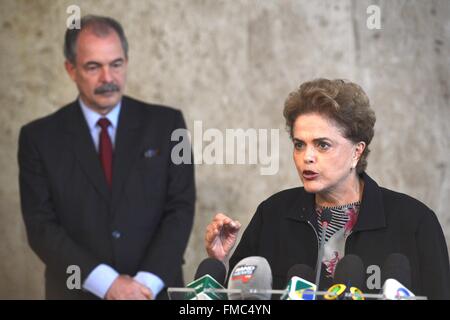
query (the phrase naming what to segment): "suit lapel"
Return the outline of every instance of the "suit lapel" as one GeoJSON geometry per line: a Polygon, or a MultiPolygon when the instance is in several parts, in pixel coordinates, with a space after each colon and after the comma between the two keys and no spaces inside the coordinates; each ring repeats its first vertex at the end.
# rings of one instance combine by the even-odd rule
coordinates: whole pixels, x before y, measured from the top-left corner
{"type": "Polygon", "coordinates": [[[125,183],[131,169],[138,158],[143,134],[141,131],[139,111],[125,96],[122,101],[122,106],[119,118],[118,127],[116,135],[114,154],[113,165],[112,194],[112,206],[113,210],[118,207],[118,203],[123,193],[125,183]]]}
{"type": "Polygon", "coordinates": [[[97,190],[104,198],[108,203],[111,199],[111,195],[105,178],[101,166],[89,129],[78,102],[78,100],[72,104],[71,108],[70,117],[67,124],[67,129],[71,135],[72,146],[76,157],[81,165],[82,169],[88,178],[97,190]]]}

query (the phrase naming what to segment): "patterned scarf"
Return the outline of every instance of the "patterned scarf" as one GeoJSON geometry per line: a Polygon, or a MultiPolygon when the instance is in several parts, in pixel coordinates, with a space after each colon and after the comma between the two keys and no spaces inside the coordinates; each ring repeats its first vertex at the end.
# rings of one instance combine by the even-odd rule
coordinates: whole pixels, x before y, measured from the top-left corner
{"type": "MultiPolygon", "coordinates": [[[[328,207],[316,206],[317,221],[319,226],[323,223],[321,219],[327,209],[331,215],[331,220],[329,223],[326,231],[324,249],[324,254],[322,262],[325,266],[324,271],[324,276],[331,279],[334,275],[335,268],[340,259],[345,255],[345,243],[347,238],[351,233],[353,228],[356,223],[360,206],[360,202],[353,203],[334,207],[328,207]]],[[[322,239],[322,228],[318,227],[319,244],[322,239]]]]}

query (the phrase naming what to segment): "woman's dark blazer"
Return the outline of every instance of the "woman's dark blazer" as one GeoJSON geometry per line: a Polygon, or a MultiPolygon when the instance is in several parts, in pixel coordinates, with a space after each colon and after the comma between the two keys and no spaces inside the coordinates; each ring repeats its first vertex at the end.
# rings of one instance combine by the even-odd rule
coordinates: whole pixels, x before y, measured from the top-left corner
{"type": "MultiPolygon", "coordinates": [[[[361,176],[364,181],[364,189],[358,219],[351,235],[346,239],[345,254],[355,254],[361,258],[366,268],[372,265],[382,267],[389,254],[400,253],[408,257],[411,267],[411,291],[417,295],[424,295],[431,299],[450,299],[450,277],[448,252],[444,235],[436,215],[426,205],[404,194],[398,193],[381,187],[364,172],[361,176]]],[[[242,259],[249,256],[261,256],[267,258],[272,270],[274,289],[282,289],[286,285],[288,268],[296,264],[306,264],[314,269],[317,260],[318,244],[316,232],[312,224],[315,217],[314,208],[314,194],[308,193],[301,187],[282,191],[270,197],[259,205],[255,214],[242,236],[240,242],[230,260],[230,270],[242,259]]],[[[379,293],[379,290],[362,289],[366,291],[379,293]]]]}

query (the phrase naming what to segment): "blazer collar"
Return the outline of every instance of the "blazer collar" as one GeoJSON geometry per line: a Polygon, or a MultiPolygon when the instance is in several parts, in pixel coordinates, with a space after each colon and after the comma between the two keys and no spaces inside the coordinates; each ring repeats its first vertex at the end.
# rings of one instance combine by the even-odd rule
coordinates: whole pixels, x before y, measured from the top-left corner
{"type": "Polygon", "coordinates": [[[92,140],[86,120],[83,114],[78,99],[68,106],[68,111],[64,126],[71,137],[71,143],[83,170],[97,190],[104,196],[105,200],[110,201],[117,202],[119,198],[128,173],[138,156],[140,143],[143,135],[141,131],[141,115],[133,100],[124,96],[122,100],[121,111],[119,117],[116,137],[113,165],[113,186],[112,193],[106,182],[96,149],[92,140]]]}
{"type": "Polygon", "coordinates": [[[108,202],[110,199],[110,194],[108,186],[102,170],[96,149],[91,137],[87,123],[80,106],[78,100],[69,105],[66,119],[64,127],[70,135],[70,144],[74,151],[76,157],[80,163],[82,169],[88,178],[98,191],[108,202]]]}
{"type": "MultiPolygon", "coordinates": [[[[372,230],[386,227],[386,221],[381,190],[377,183],[364,172],[360,175],[364,182],[364,188],[358,219],[352,231],[372,230]]],[[[292,203],[286,214],[286,218],[298,221],[305,222],[311,220],[315,211],[315,198],[314,194],[306,192],[303,188],[298,188],[297,196],[292,203]]]]}
{"type": "Polygon", "coordinates": [[[352,231],[372,230],[386,227],[386,217],[384,209],[383,199],[381,189],[377,183],[370,177],[364,172],[361,175],[363,179],[364,183],[364,187],[360,210],[357,221],[352,231]]]}
{"type": "Polygon", "coordinates": [[[141,152],[142,142],[144,138],[144,127],[142,123],[143,118],[139,108],[136,106],[134,101],[124,96],[122,102],[122,109],[119,117],[118,130],[116,134],[116,140],[114,153],[112,185],[112,204],[113,212],[118,206],[118,202],[122,197],[125,184],[130,171],[139,157],[139,153],[141,152]]]}

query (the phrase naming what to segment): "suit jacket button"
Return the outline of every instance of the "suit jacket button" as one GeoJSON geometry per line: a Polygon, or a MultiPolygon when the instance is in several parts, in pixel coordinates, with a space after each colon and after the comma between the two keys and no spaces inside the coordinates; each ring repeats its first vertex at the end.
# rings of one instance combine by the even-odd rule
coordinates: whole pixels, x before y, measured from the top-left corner
{"type": "Polygon", "coordinates": [[[112,232],[112,235],[114,239],[119,239],[121,237],[121,233],[118,231],[116,230],[112,232]]]}

